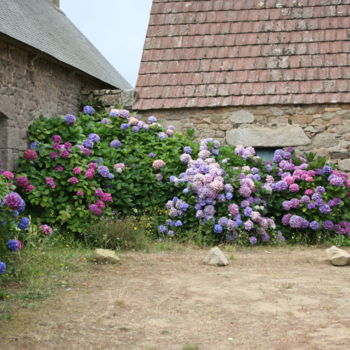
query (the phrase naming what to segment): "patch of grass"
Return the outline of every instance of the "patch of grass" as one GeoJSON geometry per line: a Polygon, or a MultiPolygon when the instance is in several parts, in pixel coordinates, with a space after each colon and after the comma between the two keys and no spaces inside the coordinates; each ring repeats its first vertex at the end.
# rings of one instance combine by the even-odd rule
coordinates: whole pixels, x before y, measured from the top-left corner
{"type": "Polygon", "coordinates": [[[185,344],[187,345],[183,346],[182,350],[199,350],[199,346],[195,344],[185,344]]]}
{"type": "Polygon", "coordinates": [[[123,250],[147,250],[150,242],[150,238],[146,230],[147,224],[144,217],[139,218],[133,217],[129,217],[125,219],[103,220],[85,231],[83,238],[86,245],[93,248],[100,248],[116,250],[118,251],[123,250]]]}
{"type": "Polygon", "coordinates": [[[57,247],[42,245],[38,247],[27,247],[22,250],[19,256],[18,262],[12,272],[0,276],[0,319],[5,320],[11,319],[11,314],[18,308],[33,308],[37,307],[37,303],[53,295],[58,288],[62,287],[62,281],[69,280],[73,275],[90,267],[88,260],[92,253],[90,249],[83,248],[80,246],[70,247],[66,245],[57,247]]]}

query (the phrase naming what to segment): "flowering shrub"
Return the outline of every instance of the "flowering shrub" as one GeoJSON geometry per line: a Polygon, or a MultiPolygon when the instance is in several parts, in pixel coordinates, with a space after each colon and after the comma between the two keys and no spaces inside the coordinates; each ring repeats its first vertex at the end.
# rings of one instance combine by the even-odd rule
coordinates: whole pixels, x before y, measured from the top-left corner
{"type": "Polygon", "coordinates": [[[175,132],[173,127],[162,128],[153,115],[144,121],[124,110],[112,109],[108,115],[105,111],[98,113],[90,106],[85,106],[82,113],[76,116],[70,114],[63,117],[49,118],[40,118],[29,127],[30,147],[24,154],[19,164],[19,172],[27,181],[23,181],[21,194],[26,198],[30,211],[36,221],[60,226],[74,232],[83,232],[86,227],[103,216],[108,216],[114,211],[124,215],[132,214],[135,209],[145,209],[163,206],[169,193],[176,195],[177,191],[167,180],[172,173],[181,172],[186,168],[179,160],[183,147],[192,145],[191,138],[175,132]]]}
{"type": "Polygon", "coordinates": [[[25,203],[21,196],[15,191],[16,188],[13,184],[14,174],[8,171],[0,170],[0,274],[5,274],[8,263],[11,262],[11,252],[15,252],[22,248],[22,243],[17,238],[21,230],[26,230],[30,223],[30,219],[22,215],[25,208],[25,203]]]}
{"type": "Polygon", "coordinates": [[[256,156],[253,148],[240,146],[235,148],[223,147],[215,140],[201,140],[198,158],[192,159],[192,151],[186,148],[180,158],[187,166],[186,171],[170,178],[171,182],[182,190],[181,198],[175,197],[167,203],[168,217],[163,224],[158,227],[158,234],[172,236],[195,229],[201,233],[199,239],[205,242],[216,243],[222,241],[238,241],[245,244],[253,244],[268,242],[281,242],[285,240],[313,243],[318,242],[338,234],[350,237],[350,215],[346,208],[349,208],[349,193],[350,181],[347,175],[336,170],[325,164],[325,159],[317,158],[311,153],[306,158],[295,154],[293,149],[276,151],[274,161],[266,163],[256,156]]]}
{"type": "Polygon", "coordinates": [[[144,121],[124,110],[112,109],[108,115],[105,111],[97,112],[90,106],[85,106],[82,114],[53,118],[39,118],[29,129],[31,145],[24,153],[19,165],[20,175],[16,181],[33,215],[41,226],[43,233],[50,234],[45,224],[57,225],[74,232],[83,232],[88,225],[114,212],[131,215],[140,210],[165,206],[167,213],[158,228],[158,235],[186,237],[194,232],[196,239],[206,243],[229,242],[239,242],[252,245],[269,242],[298,241],[313,243],[338,235],[350,237],[350,215],[346,210],[350,203],[349,193],[350,181],[346,175],[326,164],[325,159],[317,158],[312,154],[304,156],[296,155],[293,149],[277,150],[273,162],[265,162],[256,156],[253,148],[221,146],[219,142],[211,139],[194,142],[190,136],[175,132],[173,126],[163,129],[153,115],[144,121]]]}

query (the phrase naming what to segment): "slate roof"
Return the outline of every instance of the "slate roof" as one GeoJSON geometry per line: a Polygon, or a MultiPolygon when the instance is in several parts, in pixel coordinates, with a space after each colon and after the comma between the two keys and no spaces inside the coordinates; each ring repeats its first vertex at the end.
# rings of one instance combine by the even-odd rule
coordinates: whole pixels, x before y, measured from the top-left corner
{"type": "Polygon", "coordinates": [[[140,98],[135,107],[140,110],[170,108],[205,107],[274,104],[300,104],[350,102],[350,0],[199,0],[195,1],[177,0],[153,0],[151,15],[136,87],[140,98]]]}
{"type": "Polygon", "coordinates": [[[51,56],[60,61],[86,73],[114,87],[121,89],[127,89],[132,87],[129,84],[62,12],[53,6],[49,0],[0,0],[0,33],[4,34],[51,56]]]}

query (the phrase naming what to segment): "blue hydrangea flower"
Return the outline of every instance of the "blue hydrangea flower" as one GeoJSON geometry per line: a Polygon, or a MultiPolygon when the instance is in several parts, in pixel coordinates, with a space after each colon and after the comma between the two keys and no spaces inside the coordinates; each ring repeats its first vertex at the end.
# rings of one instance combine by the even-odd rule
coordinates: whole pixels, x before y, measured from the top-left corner
{"type": "Polygon", "coordinates": [[[0,275],[5,273],[6,269],[6,264],[4,262],[0,261],[0,275]]]}
{"type": "Polygon", "coordinates": [[[152,158],[156,157],[156,154],[152,152],[151,153],[150,152],[148,156],[152,158]]]}
{"type": "Polygon", "coordinates": [[[175,234],[176,233],[172,230],[169,230],[167,233],[168,236],[173,237],[175,234]]]}
{"type": "Polygon", "coordinates": [[[219,234],[223,232],[223,228],[220,224],[216,224],[214,227],[214,232],[219,234]]]}
{"type": "Polygon", "coordinates": [[[108,167],[101,165],[102,166],[98,166],[97,170],[100,175],[106,178],[108,178],[110,173],[108,167]]]}
{"type": "Polygon", "coordinates": [[[75,116],[71,114],[67,114],[64,119],[66,123],[66,124],[71,125],[72,125],[76,122],[76,118],[75,116]]]}
{"type": "Polygon", "coordinates": [[[175,223],[175,227],[179,227],[183,225],[182,221],[181,220],[177,220],[175,223]]]}
{"type": "Polygon", "coordinates": [[[93,148],[94,144],[92,140],[88,139],[86,139],[83,143],[83,145],[87,148],[93,148]]]}
{"type": "Polygon", "coordinates": [[[160,233],[164,233],[168,231],[166,230],[168,230],[166,226],[162,225],[158,226],[158,232],[160,233]]]}
{"type": "Polygon", "coordinates": [[[26,229],[29,225],[30,221],[29,218],[25,217],[22,217],[19,222],[18,224],[18,228],[22,230],[26,229]]]}
{"type": "Polygon", "coordinates": [[[34,142],[30,144],[30,149],[35,150],[39,148],[39,143],[38,142],[34,142]]]}
{"type": "Polygon", "coordinates": [[[101,121],[102,124],[111,124],[112,122],[107,118],[103,118],[101,121]]]}
{"type": "Polygon", "coordinates": [[[84,106],[83,111],[83,113],[90,115],[93,115],[95,112],[94,108],[92,106],[86,105],[88,106],[84,106]]]}
{"type": "Polygon", "coordinates": [[[122,123],[120,126],[121,129],[125,130],[129,128],[129,124],[126,123],[122,123]]]}
{"type": "Polygon", "coordinates": [[[8,240],[7,245],[8,248],[12,251],[18,251],[20,248],[19,241],[14,239],[10,240],[8,240]]]}
{"type": "Polygon", "coordinates": [[[98,135],[95,133],[91,133],[88,135],[88,139],[95,143],[96,143],[100,142],[100,138],[99,135],[98,135]]]}
{"type": "Polygon", "coordinates": [[[147,119],[148,123],[150,123],[151,124],[157,122],[157,118],[155,116],[152,116],[148,117],[148,121],[147,119]]]}
{"type": "Polygon", "coordinates": [[[121,146],[121,142],[120,141],[116,139],[116,140],[111,141],[110,146],[114,148],[119,148],[121,146]]]}
{"type": "Polygon", "coordinates": [[[191,152],[193,152],[191,147],[187,146],[186,145],[183,149],[184,153],[191,154],[193,153],[191,152]]]}

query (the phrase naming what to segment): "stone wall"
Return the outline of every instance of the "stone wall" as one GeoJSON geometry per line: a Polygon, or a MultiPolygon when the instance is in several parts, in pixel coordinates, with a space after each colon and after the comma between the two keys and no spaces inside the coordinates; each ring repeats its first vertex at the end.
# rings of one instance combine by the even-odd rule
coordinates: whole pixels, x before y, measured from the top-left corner
{"type": "Polygon", "coordinates": [[[82,89],[100,89],[106,85],[97,80],[78,74],[70,68],[66,68],[56,63],[26,50],[0,40],[0,157],[8,168],[12,168],[15,160],[20,152],[27,147],[27,126],[39,115],[52,116],[78,112],[80,106],[82,89]]]}
{"type": "Polygon", "coordinates": [[[144,116],[155,115],[167,125],[172,124],[179,130],[184,130],[188,128],[194,128],[199,138],[211,137],[232,145],[241,144],[247,146],[264,147],[282,147],[293,146],[300,151],[311,151],[316,152],[320,155],[329,157],[333,162],[337,163],[342,170],[350,171],[350,161],[349,157],[350,147],[350,104],[333,104],[331,105],[288,105],[216,108],[200,109],[165,110],[155,110],[143,112],[144,116]]]}
{"type": "Polygon", "coordinates": [[[132,110],[133,106],[136,102],[137,98],[137,94],[135,89],[123,90],[105,89],[100,90],[87,90],[83,91],[83,98],[90,100],[97,99],[101,100],[106,107],[112,107],[123,106],[124,109],[132,110]]]}

